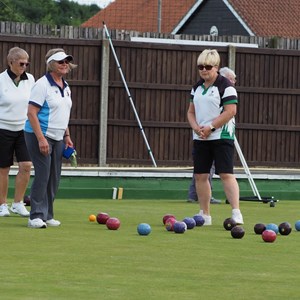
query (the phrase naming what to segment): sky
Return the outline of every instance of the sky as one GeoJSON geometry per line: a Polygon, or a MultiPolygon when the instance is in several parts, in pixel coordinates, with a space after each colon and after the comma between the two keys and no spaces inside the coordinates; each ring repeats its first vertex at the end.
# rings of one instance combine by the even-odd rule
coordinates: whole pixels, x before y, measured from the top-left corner
{"type": "Polygon", "coordinates": [[[96,4],[100,7],[102,8],[106,6],[111,2],[113,2],[113,0],[69,0],[75,2],[76,2],[80,4],[90,5],[91,4],[96,4]]]}

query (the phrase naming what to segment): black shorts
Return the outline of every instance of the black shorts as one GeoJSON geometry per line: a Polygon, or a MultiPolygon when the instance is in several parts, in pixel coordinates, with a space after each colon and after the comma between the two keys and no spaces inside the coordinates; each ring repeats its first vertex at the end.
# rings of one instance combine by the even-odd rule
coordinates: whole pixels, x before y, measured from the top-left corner
{"type": "Polygon", "coordinates": [[[217,140],[207,141],[194,140],[194,156],[193,154],[194,162],[194,174],[204,174],[209,173],[213,162],[215,163],[215,173],[218,174],[222,173],[233,174],[234,158],[234,140],[224,139],[217,140]]]}
{"type": "Polygon", "coordinates": [[[17,162],[31,161],[26,145],[24,137],[24,132],[23,130],[15,132],[3,129],[0,129],[0,168],[4,168],[12,166],[14,162],[14,155],[15,155],[17,162]]]}

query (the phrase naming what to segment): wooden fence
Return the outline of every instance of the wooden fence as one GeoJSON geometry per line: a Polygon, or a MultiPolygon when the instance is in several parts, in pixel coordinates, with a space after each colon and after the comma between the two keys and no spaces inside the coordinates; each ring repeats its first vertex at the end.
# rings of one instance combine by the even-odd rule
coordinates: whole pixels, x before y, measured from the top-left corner
{"type": "MultiPolygon", "coordinates": [[[[113,30],[109,32],[113,39],[120,40],[125,40],[129,41],[132,37],[146,37],[170,39],[195,40],[204,41],[239,43],[247,43],[258,44],[259,48],[274,48],[279,49],[300,50],[300,39],[293,39],[274,36],[267,36],[263,37],[255,36],[222,36],[200,35],[188,35],[186,34],[174,35],[166,33],[148,32],[141,32],[125,30],[113,30]]],[[[103,28],[74,27],[70,26],[50,25],[18,22],[0,21],[0,34],[5,35],[10,35],[44,37],[58,38],[67,39],[102,40],[104,36],[103,28]]],[[[109,24],[107,24],[107,25],[109,29],[109,24]]]]}
{"type": "MultiPolygon", "coordinates": [[[[237,136],[249,166],[299,167],[300,121],[300,77],[299,73],[300,55],[299,51],[286,51],[266,49],[236,48],[235,53],[236,71],[238,80],[237,85],[239,96],[239,104],[237,119],[237,136]]],[[[187,165],[191,160],[192,145],[191,140],[191,131],[186,121],[186,114],[191,87],[198,79],[198,72],[196,66],[196,59],[203,47],[143,44],[115,41],[114,45],[121,65],[136,106],[142,120],[143,126],[158,165],[187,165]]],[[[109,88],[108,131],[107,158],[107,163],[132,164],[140,164],[146,157],[150,163],[145,145],[131,109],[113,57],[109,60],[111,66],[109,88]]],[[[223,65],[228,65],[230,50],[226,47],[218,48],[220,53],[223,65]]],[[[237,157],[236,164],[240,164],[237,157]]]]}
{"type": "MultiPolygon", "coordinates": [[[[148,151],[136,120],[116,64],[107,42],[101,38],[97,39],[40,37],[0,34],[1,70],[5,69],[7,51],[14,46],[19,46],[29,51],[31,64],[28,70],[37,78],[43,75],[45,71],[44,55],[51,48],[62,47],[74,57],[79,66],[67,78],[72,90],[73,105],[70,123],[71,134],[76,146],[80,164],[89,165],[131,165],[139,166],[152,164],[148,151]]],[[[230,61],[234,60],[238,80],[237,87],[239,98],[237,121],[237,137],[249,166],[290,167],[300,167],[300,73],[300,52],[294,50],[239,48],[235,48],[233,52],[227,47],[218,47],[222,60],[222,65],[228,65],[230,61]]],[[[148,141],[158,166],[187,166],[192,164],[191,155],[192,150],[191,131],[186,119],[186,114],[191,87],[199,79],[195,61],[204,46],[192,46],[140,43],[117,40],[112,40],[129,89],[148,141]]],[[[237,156],[236,164],[241,165],[237,156]]]]}

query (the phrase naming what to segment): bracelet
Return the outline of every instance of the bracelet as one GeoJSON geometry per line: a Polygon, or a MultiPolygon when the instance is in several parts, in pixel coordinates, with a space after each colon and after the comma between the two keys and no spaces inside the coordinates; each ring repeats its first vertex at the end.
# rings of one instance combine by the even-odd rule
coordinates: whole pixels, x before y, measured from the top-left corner
{"type": "Polygon", "coordinates": [[[71,135],[68,134],[65,134],[64,137],[64,138],[71,135]]]}

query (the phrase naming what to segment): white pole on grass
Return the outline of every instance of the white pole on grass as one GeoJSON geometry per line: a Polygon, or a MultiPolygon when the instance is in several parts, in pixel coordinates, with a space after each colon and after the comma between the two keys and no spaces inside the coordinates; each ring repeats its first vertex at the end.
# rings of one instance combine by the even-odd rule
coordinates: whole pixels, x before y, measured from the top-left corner
{"type": "Polygon", "coordinates": [[[238,154],[241,162],[243,166],[249,182],[251,186],[253,192],[255,196],[257,196],[260,201],[262,200],[262,199],[254,181],[252,177],[251,173],[249,169],[246,161],[244,157],[241,149],[236,137],[234,137],[234,144],[238,154]]]}
{"type": "Polygon", "coordinates": [[[137,112],[131,95],[127,84],[124,76],[118,59],[116,53],[110,36],[106,25],[104,21],[103,20],[103,24],[105,31],[105,32],[109,41],[111,48],[113,54],[118,68],[120,74],[125,88],[129,99],[140,129],[146,145],[148,151],[153,163],[154,167],[157,167],[154,157],[147,139],[141,123],[137,112]]]}

